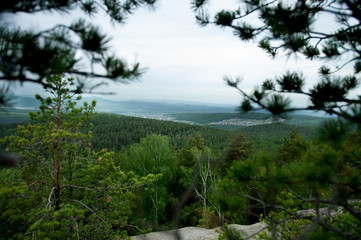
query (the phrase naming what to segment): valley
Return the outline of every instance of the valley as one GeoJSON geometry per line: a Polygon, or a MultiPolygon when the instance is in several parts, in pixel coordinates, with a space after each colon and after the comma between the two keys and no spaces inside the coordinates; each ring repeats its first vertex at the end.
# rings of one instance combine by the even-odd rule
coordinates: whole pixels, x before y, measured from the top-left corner
{"type": "MultiPolygon", "coordinates": [[[[15,173],[24,170],[24,176],[27,177],[26,169],[30,166],[32,172],[39,172],[39,179],[54,161],[52,152],[57,141],[62,141],[63,152],[68,155],[62,159],[63,186],[61,195],[63,200],[82,204],[96,208],[102,219],[106,219],[112,214],[117,218],[122,217],[137,227],[121,226],[118,231],[135,239],[145,233],[162,230],[169,230],[175,227],[190,227],[215,228],[225,223],[246,225],[253,224],[265,226],[263,222],[259,223],[259,218],[264,211],[271,212],[270,208],[261,209],[257,208],[249,209],[250,201],[229,192],[248,193],[250,187],[257,190],[261,197],[269,198],[268,185],[261,180],[268,176],[271,182],[279,178],[281,191],[285,173],[293,177],[293,172],[289,168],[289,163],[296,167],[308,161],[301,162],[302,152],[310,146],[312,140],[318,137],[316,129],[327,118],[296,113],[274,118],[264,112],[239,113],[229,106],[209,106],[174,103],[148,102],[135,101],[119,102],[97,98],[98,103],[90,117],[85,113],[78,115],[78,110],[62,112],[64,130],[54,129],[54,112],[50,109],[43,112],[35,109],[40,107],[30,99],[19,98],[19,104],[11,108],[2,109],[0,113],[0,150],[7,153],[11,148],[21,153],[20,168],[15,168],[15,173]],[[35,120],[29,121],[28,111],[39,112],[35,120]],[[269,169],[279,175],[266,176],[269,169]],[[57,140],[49,145],[48,141],[53,138],[57,140]],[[185,199],[180,210],[177,206],[185,199]],[[73,200],[73,196],[77,196],[80,200],[73,200]],[[179,213],[179,221],[174,218],[179,213]],[[72,126],[80,128],[74,131],[72,126]],[[252,185],[244,184],[248,180],[252,185]],[[78,137],[85,139],[78,142],[78,137]]],[[[5,180],[4,187],[13,183],[11,169],[0,172],[5,180]]],[[[16,192],[17,188],[10,188],[1,195],[10,202],[16,192]]],[[[43,195],[49,195],[48,187],[52,184],[52,174],[47,174],[49,184],[42,186],[43,195]]],[[[55,226],[61,225],[60,220],[69,218],[65,215],[51,220],[55,226]]],[[[88,217],[95,216],[91,210],[78,221],[87,222],[88,217]]],[[[22,187],[28,191],[32,191],[34,180],[22,187]]],[[[74,211],[67,205],[60,205],[70,213],[74,211]]],[[[46,203],[46,197],[36,201],[46,203]]],[[[309,205],[296,207],[302,209],[309,208],[309,205]]],[[[30,202],[24,207],[32,208],[30,202]]],[[[81,101],[75,106],[82,107],[81,101]]],[[[23,198],[14,198],[19,202],[23,198]]],[[[295,189],[300,188],[296,182],[295,189]]],[[[53,207],[51,211],[58,211],[53,207]]]]}
{"type": "MultiPolygon", "coordinates": [[[[263,111],[246,113],[239,113],[236,106],[224,105],[209,105],[197,103],[190,103],[186,104],[177,102],[157,101],[113,101],[98,97],[85,97],[79,102],[91,102],[94,98],[97,102],[96,111],[100,113],[109,113],[142,118],[184,123],[234,131],[237,131],[244,127],[257,125],[268,124],[278,122],[300,126],[316,126],[322,123],[327,118],[324,116],[318,116],[317,114],[309,115],[311,112],[299,114],[295,113],[289,114],[276,119],[272,118],[269,114],[263,111]]],[[[35,98],[16,96],[13,107],[4,108],[0,109],[0,124],[28,120],[28,112],[36,110],[40,106],[35,98]]]]}

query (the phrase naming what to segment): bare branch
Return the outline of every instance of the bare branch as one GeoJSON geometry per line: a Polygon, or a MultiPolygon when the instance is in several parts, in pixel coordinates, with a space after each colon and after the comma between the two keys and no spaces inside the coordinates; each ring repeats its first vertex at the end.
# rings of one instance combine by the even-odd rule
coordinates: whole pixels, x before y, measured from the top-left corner
{"type": "Polygon", "coordinates": [[[53,187],[51,185],[45,182],[40,180],[37,180],[32,183],[27,186],[30,187],[36,184],[41,183],[49,187],[53,187]]]}
{"type": "Polygon", "coordinates": [[[70,218],[72,218],[74,222],[76,227],[74,228],[76,228],[77,238],[79,240],[80,239],[79,234],[78,224],[75,218],[73,216],[70,218]]]}
{"type": "Polygon", "coordinates": [[[52,208],[51,207],[51,198],[54,191],[55,187],[53,187],[49,195],[48,200],[48,204],[46,205],[46,209],[52,208]]]}
{"type": "Polygon", "coordinates": [[[253,200],[261,204],[265,207],[271,207],[277,209],[282,210],[286,212],[291,215],[294,215],[294,213],[290,212],[288,209],[281,206],[267,203],[260,199],[253,197],[249,195],[240,193],[241,192],[233,191],[228,191],[235,194],[241,197],[245,197],[249,199],[253,200]]]}
{"type": "Polygon", "coordinates": [[[76,200],[70,199],[71,202],[75,202],[80,204],[84,207],[86,208],[91,212],[99,219],[104,222],[105,220],[101,218],[101,217],[97,215],[95,211],[94,211],[89,207],[80,201],[76,200]]]}
{"type": "Polygon", "coordinates": [[[64,185],[60,187],[62,188],[60,189],[67,188],[72,188],[81,189],[93,191],[98,191],[96,189],[92,189],[87,187],[83,187],[71,185],[64,185]]]}

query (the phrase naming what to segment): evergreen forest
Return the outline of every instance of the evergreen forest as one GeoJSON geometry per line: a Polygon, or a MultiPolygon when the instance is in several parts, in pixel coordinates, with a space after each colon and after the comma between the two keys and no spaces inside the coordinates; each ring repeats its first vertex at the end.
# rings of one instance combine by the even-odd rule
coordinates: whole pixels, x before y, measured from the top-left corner
{"type": "MultiPolygon", "coordinates": [[[[282,230],[277,233],[281,240],[301,236],[311,223],[313,218],[324,217],[319,211],[328,208],[330,213],[340,208],[338,204],[328,201],[334,197],[335,186],[345,199],[342,204],[353,212],[342,212],[327,220],[327,225],[350,230],[352,235],[359,236],[357,215],[358,201],[350,202],[359,190],[360,176],[359,171],[361,142],[360,128],[331,119],[319,126],[299,126],[278,122],[229,130],[169,121],[156,120],[96,112],[96,100],[89,103],[82,101],[80,96],[68,93],[73,79],[55,75],[47,79],[52,97],[35,96],[40,105],[39,110],[29,113],[29,120],[0,124],[1,150],[18,158],[18,166],[14,168],[3,167],[0,171],[1,183],[1,239],[126,239],[133,235],[188,226],[213,228],[233,223],[248,225],[261,221],[267,223],[269,233],[275,228],[282,230]],[[315,209],[317,215],[299,215],[301,211],[315,209]],[[319,195],[319,202],[310,201],[319,195]],[[290,218],[286,225],[285,218],[290,218]]],[[[318,226],[311,235],[315,237],[343,239],[343,234],[318,226]]],[[[258,238],[269,238],[267,234],[260,232],[258,238]]],[[[224,229],[224,236],[232,229],[224,229]]]]}
{"type": "MultiPolygon", "coordinates": [[[[148,70],[136,61],[131,63],[118,55],[120,46],[126,57],[128,48],[113,38],[112,32],[97,26],[105,20],[114,26],[122,25],[141,8],[157,10],[159,0],[22,0],[2,1],[0,5],[0,239],[126,239],[152,232],[174,229],[174,238],[182,239],[177,229],[190,226],[216,229],[218,240],[263,239],[332,239],[361,239],[361,7],[360,0],[241,0],[231,7],[222,0],[190,0],[190,12],[198,26],[221,28],[220,34],[233,34],[234,38],[253,45],[241,53],[232,48],[213,57],[174,55],[173,49],[183,53],[176,45],[162,46],[175,30],[188,30],[188,26],[168,26],[161,30],[168,34],[146,49],[146,59],[158,62],[161,75],[180,67],[177,62],[185,59],[187,68],[183,76],[167,74],[167,82],[162,82],[153,71],[157,94],[169,90],[169,96],[176,92],[200,93],[205,89],[213,89],[214,101],[223,90],[210,83],[206,88],[199,87],[196,79],[207,80],[220,63],[227,69],[240,71],[241,76],[224,75],[223,81],[239,95],[241,104],[236,112],[217,105],[217,111],[209,112],[213,107],[149,103],[140,108],[137,101],[123,103],[138,114],[146,110],[157,109],[168,118],[159,120],[119,115],[120,106],[109,100],[105,105],[98,99],[82,99],[82,94],[111,94],[113,85],[135,82],[148,70]],[[298,60],[302,69],[278,67],[284,73],[277,73],[259,62],[253,72],[247,74],[247,66],[258,53],[251,51],[255,45],[272,59],[281,58],[298,60]],[[32,98],[19,100],[25,103],[22,109],[14,108],[15,90],[19,86],[39,86],[43,88],[32,98]],[[257,225],[260,229],[250,234],[236,229],[230,224],[257,225]],[[46,16],[51,20],[39,23],[39,27],[27,27],[27,18],[46,16]],[[163,57],[173,56],[177,65],[168,65],[163,57]],[[188,72],[196,67],[204,70],[201,75],[188,72]],[[189,89],[182,88],[185,80],[194,83],[189,89]],[[312,112],[313,116],[299,116],[298,112],[312,112]],[[327,114],[327,118],[318,119],[317,114],[327,114]],[[251,75],[262,76],[255,83],[251,75]],[[259,72],[278,75],[265,77],[259,72]],[[295,104],[297,99],[304,99],[303,104],[295,104]],[[28,105],[37,106],[29,112],[28,105]],[[162,86],[172,82],[172,87],[162,86]]],[[[126,41],[140,47],[151,42],[144,26],[130,31],[145,33],[136,40],[122,35],[126,41]]],[[[196,50],[192,37],[177,33],[169,42],[189,40],[192,52],[196,50]]],[[[215,51],[218,46],[229,46],[220,40],[215,47],[204,48],[200,55],[215,51]]],[[[203,42],[218,39],[215,31],[209,37],[203,42]]],[[[143,24],[149,20],[137,14],[143,24]]]]}

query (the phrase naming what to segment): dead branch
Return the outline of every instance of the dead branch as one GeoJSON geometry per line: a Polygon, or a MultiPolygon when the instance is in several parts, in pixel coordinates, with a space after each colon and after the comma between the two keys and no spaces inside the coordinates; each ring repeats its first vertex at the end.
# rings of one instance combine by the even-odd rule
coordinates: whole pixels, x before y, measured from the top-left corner
{"type": "Polygon", "coordinates": [[[94,211],[89,207],[80,201],[76,200],[70,199],[71,202],[75,202],[80,204],[84,207],[86,208],[91,212],[99,219],[103,222],[106,220],[102,219],[99,215],[97,215],[95,211],[94,211]]]}

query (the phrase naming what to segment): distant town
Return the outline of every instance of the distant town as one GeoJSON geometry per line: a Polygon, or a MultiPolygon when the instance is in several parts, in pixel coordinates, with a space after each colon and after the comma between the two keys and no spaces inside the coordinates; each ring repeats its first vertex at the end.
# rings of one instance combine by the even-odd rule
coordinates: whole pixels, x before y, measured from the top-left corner
{"type": "MultiPolygon", "coordinates": [[[[227,119],[217,122],[213,122],[209,124],[212,125],[223,125],[244,126],[251,126],[269,124],[277,122],[283,122],[285,119],[280,118],[276,119],[269,118],[264,120],[248,119],[237,118],[233,118],[231,119],[227,119]]],[[[121,115],[123,115],[137,117],[151,119],[157,120],[170,121],[184,123],[194,125],[200,125],[199,123],[191,121],[178,120],[174,117],[168,115],[162,114],[137,113],[125,113],[121,115]]]]}
{"type": "Polygon", "coordinates": [[[219,122],[214,122],[210,124],[219,125],[224,125],[243,126],[253,126],[257,125],[270,124],[276,122],[282,122],[285,120],[280,118],[276,119],[273,119],[271,118],[263,120],[245,119],[237,118],[233,118],[231,119],[226,119],[219,122]]]}

